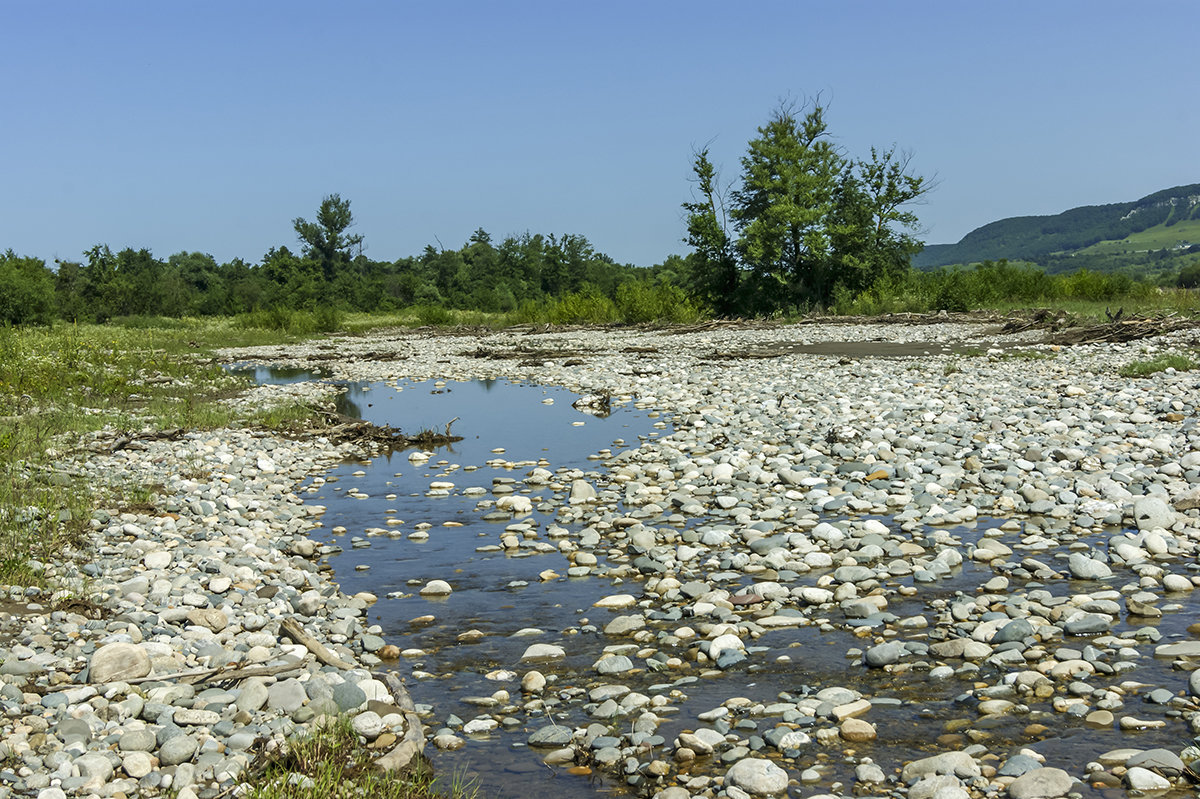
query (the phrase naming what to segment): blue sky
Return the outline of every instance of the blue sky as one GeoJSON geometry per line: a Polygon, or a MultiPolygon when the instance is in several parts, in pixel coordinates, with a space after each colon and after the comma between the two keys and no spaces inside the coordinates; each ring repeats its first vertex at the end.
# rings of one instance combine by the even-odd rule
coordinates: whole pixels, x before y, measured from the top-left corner
{"type": "Polygon", "coordinates": [[[649,265],[686,250],[681,203],[689,198],[690,154],[705,144],[730,180],[747,143],[782,99],[821,96],[836,142],[852,155],[894,144],[913,153],[914,170],[939,184],[918,211],[928,243],[954,242],[979,225],[1007,216],[1055,213],[1078,205],[1131,200],[1166,187],[1200,181],[1200,95],[1195,46],[1200,7],[1194,0],[1009,2],[569,2],[73,2],[0,0],[0,248],[47,259],[76,259],[94,243],[149,248],[162,257],[187,249],[255,262],[272,246],[297,244],[290,220],[313,215],[323,196],[336,192],[349,199],[368,256],[385,261],[419,253],[427,243],[456,249],[480,226],[497,238],[526,231],[581,234],[618,261],[649,265]]]}

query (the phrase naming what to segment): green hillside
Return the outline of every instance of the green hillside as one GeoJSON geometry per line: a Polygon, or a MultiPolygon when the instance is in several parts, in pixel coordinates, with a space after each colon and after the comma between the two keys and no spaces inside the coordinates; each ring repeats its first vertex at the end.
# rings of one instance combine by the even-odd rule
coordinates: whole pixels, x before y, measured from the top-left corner
{"type": "Polygon", "coordinates": [[[1200,245],[1200,218],[1193,217],[1172,225],[1161,224],[1118,240],[1103,241],[1081,250],[1080,254],[1115,254],[1161,250],[1185,249],[1194,245],[1200,245]]]}
{"type": "Polygon", "coordinates": [[[1200,184],[1190,184],[1160,191],[1132,202],[1078,207],[1056,215],[1015,217],[992,222],[969,233],[956,244],[928,246],[912,260],[915,267],[925,268],[1003,259],[1032,261],[1051,269],[1062,266],[1063,257],[1070,257],[1076,267],[1085,266],[1107,270],[1140,267],[1148,253],[1166,248],[1168,254],[1183,254],[1187,247],[1200,242],[1200,184]]]}

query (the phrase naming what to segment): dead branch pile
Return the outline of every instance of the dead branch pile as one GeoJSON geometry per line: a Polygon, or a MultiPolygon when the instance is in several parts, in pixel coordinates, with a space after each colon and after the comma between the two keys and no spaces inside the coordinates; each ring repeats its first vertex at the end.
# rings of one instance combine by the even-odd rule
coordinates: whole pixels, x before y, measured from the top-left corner
{"type": "Polygon", "coordinates": [[[166,440],[173,441],[181,439],[185,434],[185,430],[180,428],[160,431],[144,431],[136,433],[128,432],[110,433],[111,437],[107,440],[99,440],[99,436],[104,434],[98,434],[98,439],[87,447],[95,452],[110,454],[126,449],[145,449],[145,442],[166,440]]]}
{"type": "Polygon", "coordinates": [[[464,437],[451,434],[451,427],[458,417],[446,422],[444,434],[431,430],[423,430],[414,435],[406,435],[399,429],[386,425],[380,426],[364,420],[351,418],[335,412],[313,407],[312,411],[325,419],[327,426],[309,430],[328,438],[332,443],[350,443],[358,446],[379,449],[404,449],[410,447],[428,448],[445,445],[461,441],[464,437]]]}
{"type": "Polygon", "coordinates": [[[1023,313],[1015,318],[1011,318],[1001,327],[999,332],[1003,334],[1010,334],[1033,330],[1048,330],[1056,332],[1079,324],[1075,316],[1063,310],[1037,309],[1030,314],[1023,313]]]}
{"type": "Polygon", "coordinates": [[[1176,330],[1193,328],[1200,324],[1197,320],[1170,316],[1158,318],[1125,319],[1104,324],[1069,329],[1049,335],[1045,343],[1073,345],[1092,343],[1123,343],[1165,334],[1176,330]]]}

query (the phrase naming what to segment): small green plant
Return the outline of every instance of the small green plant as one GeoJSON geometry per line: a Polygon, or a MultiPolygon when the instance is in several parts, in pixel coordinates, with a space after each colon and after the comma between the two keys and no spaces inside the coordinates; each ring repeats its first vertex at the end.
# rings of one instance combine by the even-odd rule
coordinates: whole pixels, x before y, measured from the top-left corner
{"type": "Polygon", "coordinates": [[[425,761],[418,759],[414,767],[402,773],[384,772],[375,768],[370,754],[361,743],[347,716],[318,727],[311,735],[290,741],[282,753],[268,761],[254,777],[250,790],[242,795],[254,799],[330,799],[368,797],[386,799],[432,799],[439,796],[454,799],[470,799],[476,795],[476,785],[468,780],[454,779],[448,794],[444,793],[425,761]]]}
{"type": "Polygon", "coordinates": [[[949,376],[961,372],[961,367],[957,362],[953,361],[946,364],[943,370],[944,376],[949,376]]]}
{"type": "Polygon", "coordinates": [[[1121,368],[1118,373],[1121,377],[1139,378],[1144,377],[1173,368],[1177,372],[1193,370],[1200,368],[1200,364],[1190,356],[1181,354],[1170,353],[1160,355],[1148,360],[1142,360],[1134,361],[1121,368]]]}

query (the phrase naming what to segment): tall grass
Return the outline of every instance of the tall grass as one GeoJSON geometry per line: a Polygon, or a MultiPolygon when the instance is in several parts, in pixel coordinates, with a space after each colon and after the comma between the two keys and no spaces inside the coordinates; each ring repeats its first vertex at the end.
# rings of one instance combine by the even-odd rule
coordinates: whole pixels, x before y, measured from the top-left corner
{"type": "Polygon", "coordinates": [[[341,330],[343,323],[343,314],[335,307],[327,306],[310,311],[276,307],[254,311],[236,316],[236,323],[243,328],[278,331],[297,336],[305,336],[320,333],[329,333],[341,330]]]}
{"type": "Polygon", "coordinates": [[[616,324],[687,323],[699,320],[705,316],[703,308],[679,287],[666,284],[652,284],[646,281],[634,281],[620,285],[614,299],[593,288],[567,294],[557,299],[539,302],[527,301],[507,316],[510,323],[567,324],[616,324]]]}

